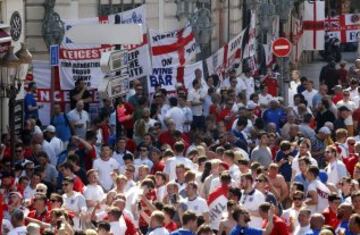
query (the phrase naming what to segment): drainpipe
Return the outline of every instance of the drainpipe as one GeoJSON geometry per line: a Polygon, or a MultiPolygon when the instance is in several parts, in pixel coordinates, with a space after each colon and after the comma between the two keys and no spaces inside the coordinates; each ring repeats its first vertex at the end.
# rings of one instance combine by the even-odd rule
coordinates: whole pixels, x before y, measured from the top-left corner
{"type": "Polygon", "coordinates": [[[219,40],[219,48],[220,48],[225,44],[224,39],[224,7],[225,1],[217,1],[217,6],[219,13],[219,36],[218,34],[219,40]]]}
{"type": "Polygon", "coordinates": [[[159,27],[159,31],[162,32],[164,31],[164,7],[165,3],[164,0],[158,0],[158,4],[159,18],[158,17],[159,22],[158,23],[159,27]]]}
{"type": "Polygon", "coordinates": [[[230,41],[231,39],[231,31],[230,33],[231,25],[231,6],[230,8],[231,1],[229,0],[228,1],[227,5],[228,3],[228,26],[227,24],[228,28],[227,26],[228,30],[227,41],[230,41]]]}
{"type": "Polygon", "coordinates": [[[71,0],[70,2],[70,6],[69,13],[71,14],[69,14],[71,19],[78,19],[79,17],[79,4],[78,0],[71,0]]]}

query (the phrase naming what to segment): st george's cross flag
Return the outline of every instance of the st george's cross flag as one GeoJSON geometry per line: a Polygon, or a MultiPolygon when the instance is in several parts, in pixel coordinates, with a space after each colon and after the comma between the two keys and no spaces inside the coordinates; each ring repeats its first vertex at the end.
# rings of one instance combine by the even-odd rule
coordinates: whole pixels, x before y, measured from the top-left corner
{"type": "Polygon", "coordinates": [[[313,0],[308,0],[304,2],[304,7],[303,30],[303,49],[312,51],[315,50],[323,50],[325,42],[325,1],[313,0]]]}
{"type": "Polygon", "coordinates": [[[227,185],[222,185],[217,188],[211,193],[209,194],[207,202],[208,202],[209,209],[209,213],[211,228],[214,230],[219,230],[220,222],[223,214],[226,210],[227,208],[227,204],[228,200],[227,196],[229,188],[227,185]]]}
{"type": "Polygon", "coordinates": [[[155,68],[167,67],[182,66],[190,63],[195,57],[199,50],[195,40],[195,37],[191,26],[188,26],[183,29],[169,32],[161,33],[157,32],[153,30],[150,30],[150,39],[152,58],[152,67],[155,68]]]}

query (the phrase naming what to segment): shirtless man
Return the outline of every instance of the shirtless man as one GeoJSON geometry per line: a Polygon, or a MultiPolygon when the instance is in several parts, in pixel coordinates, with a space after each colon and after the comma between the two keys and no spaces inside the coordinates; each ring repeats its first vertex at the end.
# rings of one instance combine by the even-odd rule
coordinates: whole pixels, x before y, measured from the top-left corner
{"type": "Polygon", "coordinates": [[[270,187],[270,191],[274,194],[278,201],[281,203],[287,198],[289,194],[289,190],[286,182],[283,176],[279,174],[278,173],[279,168],[277,164],[276,163],[272,163],[269,165],[268,174],[268,179],[270,187]]]}

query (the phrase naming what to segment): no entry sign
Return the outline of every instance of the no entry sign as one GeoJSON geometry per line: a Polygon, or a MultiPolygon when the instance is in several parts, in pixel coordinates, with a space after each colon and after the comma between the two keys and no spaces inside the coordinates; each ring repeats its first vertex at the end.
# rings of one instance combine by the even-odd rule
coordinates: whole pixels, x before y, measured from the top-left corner
{"type": "Polygon", "coordinates": [[[275,56],[280,57],[288,57],[291,51],[291,48],[292,46],[289,40],[285,38],[282,37],[275,40],[272,45],[272,51],[275,56]]]}

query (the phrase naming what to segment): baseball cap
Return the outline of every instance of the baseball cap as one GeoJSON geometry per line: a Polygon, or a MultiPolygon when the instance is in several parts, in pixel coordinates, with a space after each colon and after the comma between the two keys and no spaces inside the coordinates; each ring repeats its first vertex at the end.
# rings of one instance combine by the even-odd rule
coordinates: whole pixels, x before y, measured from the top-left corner
{"type": "Polygon", "coordinates": [[[327,135],[331,134],[331,131],[328,127],[324,126],[320,128],[318,132],[320,133],[327,134],[327,135]]]}
{"type": "Polygon", "coordinates": [[[342,86],[341,85],[337,85],[333,87],[332,90],[342,90],[342,86]]]}
{"type": "Polygon", "coordinates": [[[9,193],[9,197],[13,195],[15,195],[19,197],[21,200],[23,198],[22,194],[16,191],[11,192],[9,193]]]}
{"type": "Polygon", "coordinates": [[[256,108],[257,106],[254,102],[250,102],[248,103],[246,108],[250,110],[252,110],[256,108]]]}
{"type": "Polygon", "coordinates": [[[55,133],[56,132],[56,128],[52,125],[51,125],[47,126],[47,128],[43,131],[46,132],[55,133]]]}
{"type": "Polygon", "coordinates": [[[338,111],[342,112],[343,111],[351,111],[348,107],[344,106],[342,106],[338,108],[338,111]]]}

